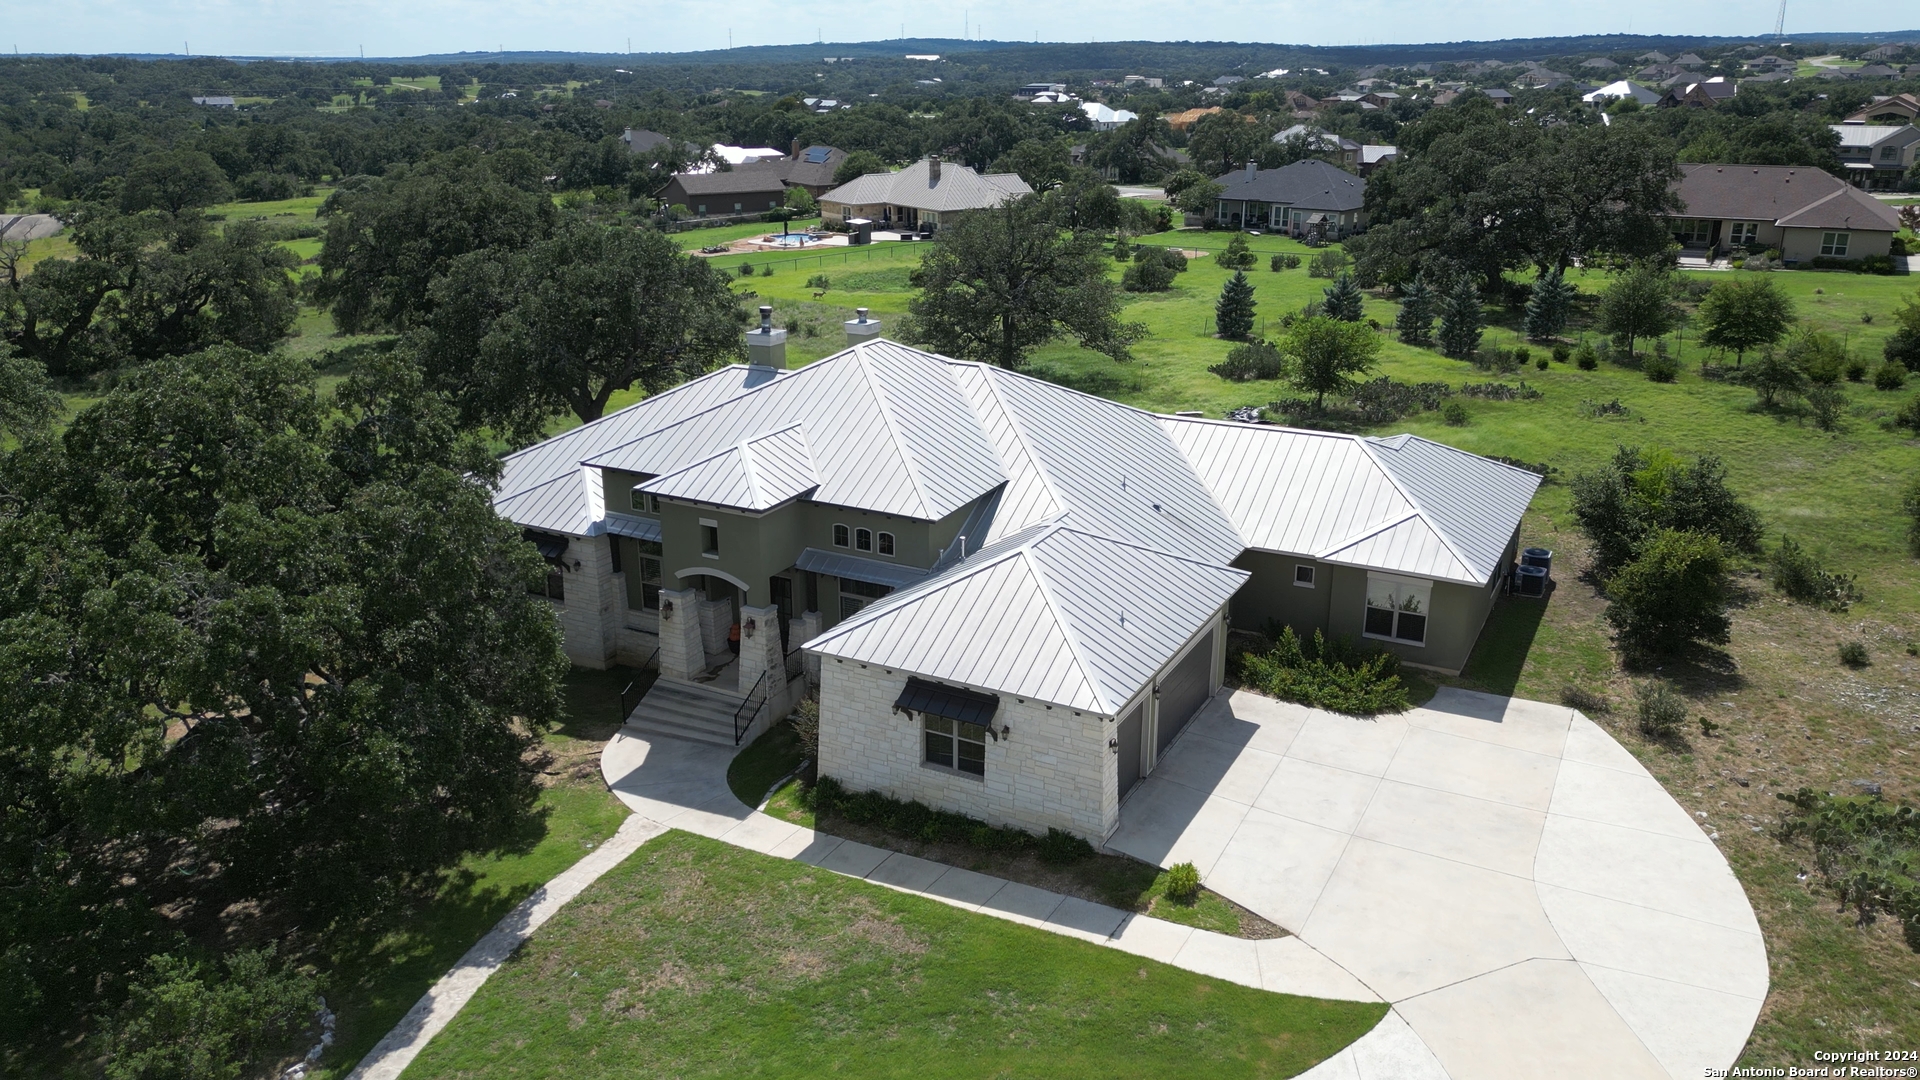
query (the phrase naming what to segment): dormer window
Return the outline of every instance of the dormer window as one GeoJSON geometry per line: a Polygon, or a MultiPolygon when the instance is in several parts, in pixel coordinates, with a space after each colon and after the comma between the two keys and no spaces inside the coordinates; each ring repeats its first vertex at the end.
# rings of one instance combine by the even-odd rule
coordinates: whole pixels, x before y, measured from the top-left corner
{"type": "Polygon", "coordinates": [[[844,548],[849,546],[849,527],[843,524],[833,524],[833,546],[844,548]]]}
{"type": "Polygon", "coordinates": [[[874,548],[874,539],[872,530],[861,528],[855,531],[855,546],[857,550],[871,552],[874,548]]]}
{"type": "Polygon", "coordinates": [[[877,534],[877,553],[883,556],[893,557],[895,553],[895,536],[889,532],[882,531],[877,534]]]}

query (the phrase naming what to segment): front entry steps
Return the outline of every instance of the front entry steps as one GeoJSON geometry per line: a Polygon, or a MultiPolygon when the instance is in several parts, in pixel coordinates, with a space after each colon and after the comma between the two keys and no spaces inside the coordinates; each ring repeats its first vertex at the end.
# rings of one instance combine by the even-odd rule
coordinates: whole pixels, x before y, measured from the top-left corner
{"type": "Polygon", "coordinates": [[[730,748],[735,746],[734,717],[746,700],[746,696],[709,685],[700,685],[675,679],[661,678],[656,680],[627,719],[627,726],[646,733],[730,748]]]}

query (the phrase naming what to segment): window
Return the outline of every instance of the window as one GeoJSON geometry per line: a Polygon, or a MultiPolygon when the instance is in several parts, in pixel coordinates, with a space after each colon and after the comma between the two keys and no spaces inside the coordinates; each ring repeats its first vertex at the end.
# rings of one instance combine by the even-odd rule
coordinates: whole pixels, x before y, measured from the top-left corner
{"type": "Polygon", "coordinates": [[[874,546],[872,530],[861,528],[855,531],[855,546],[858,551],[872,551],[874,546]]]}
{"type": "Polygon", "coordinates": [[[631,509],[637,512],[653,515],[657,515],[659,511],[657,496],[635,489],[631,496],[631,509]]]}
{"type": "Polygon", "coordinates": [[[984,776],[985,729],[978,725],[923,714],[925,761],[929,764],[955,770],[976,776],[984,776]]]}
{"type": "Polygon", "coordinates": [[[696,208],[696,213],[702,216],[707,214],[707,204],[698,204],[696,208]]]}
{"type": "Polygon", "coordinates": [[[717,524],[703,521],[701,525],[702,549],[703,555],[711,557],[718,557],[720,550],[720,544],[717,524]]]}
{"type": "Polygon", "coordinates": [[[849,527],[842,524],[834,524],[833,529],[833,545],[839,547],[849,547],[849,527]]]}
{"type": "Polygon", "coordinates": [[[1850,238],[1850,233],[1844,232],[1823,232],[1820,250],[1820,256],[1844,257],[1847,255],[1850,238]]]}
{"type": "Polygon", "coordinates": [[[1731,228],[1729,239],[1731,244],[1735,246],[1744,246],[1751,245],[1757,242],[1758,222],[1733,222],[1731,228]]]}
{"type": "Polygon", "coordinates": [[[1896,162],[1900,160],[1901,154],[1901,148],[1896,146],[1883,146],[1880,151],[1880,157],[1882,161],[1896,162]]]}
{"type": "Polygon", "coordinates": [[[1315,567],[1307,564],[1296,564],[1294,579],[1294,583],[1297,587],[1310,588],[1315,588],[1315,567]]]}
{"type": "Polygon", "coordinates": [[[840,583],[840,618],[843,620],[852,616],[869,604],[873,600],[883,597],[893,591],[891,587],[856,581],[848,578],[841,578],[840,583]]]}
{"type": "Polygon", "coordinates": [[[734,211],[738,212],[742,210],[742,203],[736,202],[733,206],[734,211]]]}
{"type": "Polygon", "coordinates": [[[546,576],[544,592],[548,599],[565,602],[564,573],[557,568],[549,570],[546,576]]]}
{"type": "Polygon", "coordinates": [[[1423,646],[1429,613],[1431,583],[1368,574],[1364,636],[1391,640],[1423,646]]]}
{"type": "Polygon", "coordinates": [[[1704,219],[1681,219],[1675,234],[1683,245],[1704,245],[1709,242],[1712,232],[1712,222],[1704,219]]]}
{"type": "MultiPolygon", "coordinates": [[[[638,575],[640,606],[643,610],[658,611],[660,607],[660,596],[663,585],[662,562],[663,547],[660,542],[642,540],[637,542],[639,553],[638,563],[639,567],[638,575]]],[[[630,582],[629,589],[630,607],[635,591],[630,582]]]]}
{"type": "Polygon", "coordinates": [[[895,555],[895,536],[889,532],[882,531],[877,534],[877,550],[880,555],[891,557],[895,555]]]}

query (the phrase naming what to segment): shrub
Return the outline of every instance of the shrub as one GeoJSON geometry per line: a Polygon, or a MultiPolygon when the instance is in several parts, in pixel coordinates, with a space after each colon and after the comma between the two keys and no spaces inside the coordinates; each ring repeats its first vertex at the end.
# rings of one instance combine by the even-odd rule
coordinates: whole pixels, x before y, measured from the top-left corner
{"type": "Polygon", "coordinates": [[[1708,454],[1689,464],[1665,452],[1642,453],[1636,448],[1621,446],[1607,466],[1593,472],[1576,474],[1572,482],[1573,513],[1584,534],[1592,541],[1595,566],[1604,576],[1633,558],[1650,535],[1661,530],[1693,531],[1714,537],[1734,552],[1759,553],[1762,533],[1759,516],[1726,486],[1724,463],[1708,454]]]}
{"type": "Polygon", "coordinates": [[[1197,901],[1201,886],[1200,874],[1192,862],[1183,862],[1168,868],[1165,891],[1168,898],[1183,905],[1190,905],[1197,901]]]}
{"type": "Polygon", "coordinates": [[[1124,235],[1117,237],[1113,245],[1112,254],[1115,260],[1123,262],[1128,261],[1131,257],[1132,249],[1124,235]]]}
{"type": "Polygon", "coordinates": [[[1845,378],[1851,382],[1864,382],[1869,366],[1866,360],[1860,357],[1848,357],[1845,366],[1845,378]]]}
{"type": "Polygon", "coordinates": [[[1635,661],[1671,657],[1688,651],[1698,642],[1723,643],[1728,640],[1730,582],[1722,545],[1716,537],[1698,532],[1664,529],[1647,538],[1633,558],[1605,581],[1609,603],[1605,616],[1624,655],[1635,661]]]}
{"type": "Polygon", "coordinates": [[[1226,247],[1216,258],[1216,264],[1227,269],[1245,269],[1253,267],[1258,258],[1249,248],[1244,234],[1235,233],[1230,239],[1226,247]]]}
{"type": "Polygon", "coordinates": [[[1895,267],[1891,255],[1872,255],[1859,259],[1859,268],[1861,272],[1882,275],[1891,275],[1895,273],[1895,267]]]}
{"type": "Polygon", "coordinates": [[[1572,349],[1566,343],[1557,343],[1552,347],[1551,357],[1554,362],[1563,364],[1568,363],[1572,355],[1572,349]]]}
{"type": "Polygon", "coordinates": [[[1678,734],[1685,722],[1687,710],[1686,703],[1665,681],[1650,680],[1635,687],[1636,697],[1636,725],[1643,736],[1652,740],[1664,740],[1672,738],[1678,734]]]}
{"type": "Polygon", "coordinates": [[[1889,805],[1878,795],[1834,796],[1803,787],[1793,794],[1780,793],[1775,796],[1797,811],[1782,824],[1781,835],[1784,840],[1810,839],[1816,866],[1830,889],[1837,893],[1842,909],[1854,907],[1859,925],[1867,925],[1884,912],[1902,921],[1906,945],[1920,953],[1920,889],[1915,886],[1914,869],[1920,862],[1920,812],[1910,805],[1889,805]]]}
{"type": "Polygon", "coordinates": [[[1845,408],[1846,402],[1844,391],[1832,384],[1819,384],[1810,388],[1805,396],[1814,424],[1821,431],[1833,431],[1837,429],[1841,415],[1845,408]]]}
{"type": "Polygon", "coordinates": [[[1517,366],[1523,368],[1532,363],[1532,355],[1530,349],[1524,346],[1517,346],[1511,352],[1511,357],[1517,366]]]}
{"type": "Polygon", "coordinates": [[[797,739],[806,758],[818,762],[819,717],[820,711],[818,698],[810,694],[797,705],[791,722],[797,739]]]}
{"type": "Polygon", "coordinates": [[[1303,642],[1290,626],[1275,634],[1275,646],[1269,653],[1247,653],[1240,658],[1240,677],[1252,688],[1271,697],[1343,713],[1364,716],[1405,711],[1411,704],[1399,675],[1399,659],[1386,651],[1364,655],[1343,640],[1328,642],[1318,629],[1310,641],[1303,642]]]}
{"type": "Polygon", "coordinates": [[[1317,278],[1334,279],[1349,271],[1351,260],[1341,248],[1328,248],[1315,255],[1309,264],[1308,270],[1309,276],[1317,278]]]}
{"type": "Polygon", "coordinates": [[[1450,402],[1442,410],[1442,420],[1450,426],[1466,426],[1470,421],[1469,413],[1460,402],[1450,402]]]}
{"type": "Polygon", "coordinates": [[[1865,644],[1857,640],[1842,642],[1838,647],[1838,655],[1841,663],[1848,667],[1857,669],[1868,666],[1870,662],[1869,652],[1865,644]]]}
{"type": "Polygon", "coordinates": [[[1796,601],[1823,606],[1835,611],[1845,611],[1850,604],[1863,598],[1853,575],[1834,574],[1825,571],[1819,560],[1784,533],[1780,545],[1768,556],[1767,579],[1780,592],[1796,601]]]}
{"type": "Polygon", "coordinates": [[[1564,705],[1590,715],[1608,713],[1611,709],[1611,703],[1605,695],[1570,684],[1562,687],[1560,699],[1564,705]]]}
{"type": "Polygon", "coordinates": [[[229,1080],[254,1073],[284,1055],[312,1021],[319,1006],[317,980],[284,962],[275,963],[273,946],[227,955],[219,967],[171,954],[149,957],[146,970],[131,984],[128,1005],[111,1029],[106,1076],[111,1080],[229,1080]]]}
{"type": "Polygon", "coordinates": [[[1230,381],[1270,380],[1282,377],[1286,371],[1285,358],[1274,345],[1264,340],[1256,340],[1231,349],[1224,361],[1209,368],[1210,372],[1230,381]]]}
{"type": "Polygon", "coordinates": [[[828,291],[831,286],[831,281],[829,276],[825,274],[815,274],[807,279],[805,287],[812,290],[823,292],[828,291]]]}
{"type": "Polygon", "coordinates": [[[1584,416],[1595,419],[1613,416],[1629,416],[1632,410],[1617,398],[1604,402],[1584,400],[1579,404],[1579,412],[1584,416]]]}
{"type": "Polygon", "coordinates": [[[1053,865],[1067,865],[1091,856],[1094,852],[1090,844],[1083,838],[1056,828],[1049,828],[1047,834],[1039,839],[1037,845],[1038,853],[1043,862],[1053,865]]]}
{"type": "Polygon", "coordinates": [[[983,850],[1009,853],[1032,852],[1051,862],[1071,862],[1092,853],[1091,845],[1070,834],[1052,830],[1043,836],[1012,828],[992,826],[962,814],[934,809],[916,801],[902,801],[878,792],[848,792],[834,777],[822,776],[804,795],[803,802],[818,813],[836,814],[854,823],[874,827],[898,837],[926,842],[941,842],[970,845],[983,850]]]}
{"type": "Polygon", "coordinates": [[[760,270],[760,276],[765,277],[775,276],[775,267],[771,264],[766,264],[760,270]]]}
{"type": "Polygon", "coordinates": [[[754,267],[748,262],[743,262],[738,267],[736,271],[739,277],[744,278],[753,276],[754,272],[754,267]]]}
{"type": "Polygon", "coordinates": [[[1279,253],[1273,255],[1269,261],[1270,271],[1279,272],[1299,267],[1302,259],[1297,254],[1287,253],[1279,253]]]}
{"type": "Polygon", "coordinates": [[[1323,311],[1328,317],[1347,322],[1359,322],[1362,316],[1363,294],[1350,275],[1343,274],[1336,281],[1334,286],[1324,289],[1323,311]]]}
{"type": "Polygon", "coordinates": [[[1884,362],[1874,370],[1873,385],[1877,390],[1890,391],[1902,389],[1905,385],[1908,373],[1904,365],[1891,362],[1884,362]]]}
{"type": "Polygon", "coordinates": [[[1528,385],[1521,381],[1518,385],[1500,382],[1478,383],[1468,383],[1461,386],[1459,392],[1462,396],[1485,400],[1500,401],[1535,400],[1544,397],[1541,391],[1528,385]]]}
{"type": "Polygon", "coordinates": [[[1540,371],[1545,371],[1549,369],[1549,359],[1543,356],[1535,362],[1536,369],[1540,371]]]}
{"type": "Polygon", "coordinates": [[[1442,402],[1451,392],[1448,384],[1441,382],[1412,384],[1396,382],[1389,377],[1383,376],[1355,387],[1348,397],[1349,406],[1356,411],[1360,423],[1383,424],[1417,412],[1439,408],[1442,402]]]}
{"type": "Polygon", "coordinates": [[[1658,383],[1671,383],[1675,381],[1680,370],[1679,360],[1665,352],[1665,341],[1656,341],[1656,351],[1644,358],[1642,364],[1642,370],[1648,380],[1658,383]]]}
{"type": "Polygon", "coordinates": [[[1574,354],[1575,363],[1580,370],[1589,371],[1596,370],[1600,361],[1596,350],[1590,343],[1582,342],[1574,354]]]}

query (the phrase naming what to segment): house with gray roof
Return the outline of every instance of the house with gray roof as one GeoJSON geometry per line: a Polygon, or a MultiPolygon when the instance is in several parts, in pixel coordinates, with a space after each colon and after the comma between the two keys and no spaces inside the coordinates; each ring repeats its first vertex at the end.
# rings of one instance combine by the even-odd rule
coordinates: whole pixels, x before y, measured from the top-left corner
{"type": "Polygon", "coordinates": [[[652,197],[664,206],[684,205],[692,216],[703,218],[759,215],[784,205],[787,185],[785,178],[787,161],[751,162],[723,170],[700,173],[675,173],[652,197]]]}
{"type": "Polygon", "coordinates": [[[1033,191],[1017,174],[981,174],[963,165],[943,161],[934,154],[896,172],[872,173],[855,179],[820,196],[821,217],[826,225],[844,225],[848,220],[865,219],[883,228],[930,233],[938,229],[943,222],[970,211],[989,208],[1033,191]]]}
{"type": "Polygon", "coordinates": [[[1920,127],[1910,124],[1900,126],[1858,123],[1829,125],[1839,138],[1838,153],[1851,183],[1868,190],[1890,191],[1898,189],[1913,172],[1920,149],[1920,127]]]}
{"type": "MultiPolygon", "coordinates": [[[[1366,228],[1365,180],[1322,160],[1302,160],[1277,169],[1263,170],[1250,161],[1245,168],[1217,178],[1222,190],[1216,203],[1215,220],[1233,228],[1262,228],[1295,236],[1314,234],[1326,239],[1339,239],[1366,228]]],[[[1353,144],[1357,154],[1362,148],[1353,144]]]]}
{"type": "Polygon", "coordinates": [[[1685,249],[1719,255],[1741,250],[1777,249],[1787,266],[1810,265],[1816,258],[1853,260],[1889,254],[1893,237],[1901,225],[1893,209],[1844,181],[1816,168],[1784,166],[1681,164],[1682,175],[1675,188],[1684,208],[1668,218],[1676,241],[1685,249]]]}
{"type": "Polygon", "coordinates": [[[784,336],[763,307],[762,328],[747,334],[751,364],[729,366],[507,457],[494,501],[550,562],[548,597],[574,663],[657,665],[661,674],[630,721],[671,737],[739,746],[785,714],[810,683],[820,698],[819,771],[855,790],[876,790],[1038,833],[1057,827],[1100,842],[1117,826],[1119,804],[1222,685],[1228,626],[1322,631],[1448,673],[1465,666],[1517,553],[1520,521],[1539,482],[1537,475],[1409,435],[1378,438],[1154,414],[989,365],[957,361],[880,338],[874,320],[849,322],[847,350],[791,371],[784,364],[784,336]]]}

